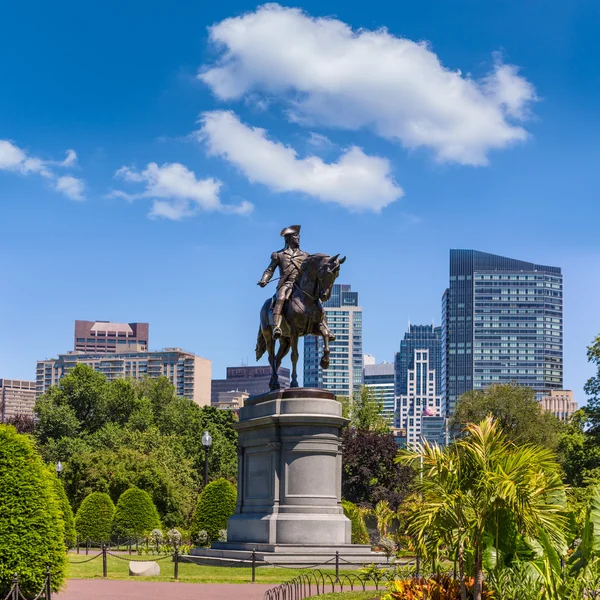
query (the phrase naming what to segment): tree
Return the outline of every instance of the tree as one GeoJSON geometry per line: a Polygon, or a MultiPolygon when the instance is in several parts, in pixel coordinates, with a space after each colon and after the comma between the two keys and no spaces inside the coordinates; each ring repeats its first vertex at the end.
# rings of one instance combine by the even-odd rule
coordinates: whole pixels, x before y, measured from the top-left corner
{"type": "MultiPolygon", "coordinates": [[[[440,541],[456,549],[459,564],[462,596],[466,599],[464,554],[467,542],[473,551],[474,600],[482,600],[483,564],[486,541],[497,540],[502,527],[498,525],[511,520],[523,535],[566,549],[564,534],[567,524],[565,516],[566,495],[559,473],[559,467],[549,449],[529,444],[517,446],[503,434],[491,416],[477,425],[468,423],[464,437],[445,449],[425,443],[417,446],[416,450],[404,450],[399,453],[398,462],[419,468],[419,475],[414,481],[415,491],[423,497],[418,510],[409,520],[408,529],[426,553],[437,552],[440,541]]],[[[493,548],[491,553],[498,555],[498,548],[493,548]]]]}
{"type": "Polygon", "coordinates": [[[387,433],[390,429],[390,425],[382,413],[383,409],[383,401],[375,396],[374,391],[367,386],[363,386],[349,398],[347,397],[339,397],[338,399],[342,404],[342,412],[343,416],[350,419],[349,427],[364,431],[372,431],[382,433],[387,433]]]}
{"type": "Polygon", "coordinates": [[[115,510],[114,504],[110,497],[106,493],[98,492],[93,492],[84,499],[75,516],[75,525],[77,533],[82,540],[89,539],[94,542],[109,541],[112,530],[112,526],[115,510]]]}
{"type": "Polygon", "coordinates": [[[10,417],[6,422],[7,425],[11,425],[15,427],[18,433],[23,434],[34,434],[34,422],[32,417],[28,415],[21,414],[17,414],[17,415],[10,417]]]}
{"type": "Polygon", "coordinates": [[[58,590],[64,581],[66,562],[64,539],[64,523],[60,515],[59,502],[54,491],[51,479],[29,436],[19,435],[14,427],[0,424],[0,597],[4,598],[10,587],[14,573],[18,573],[23,595],[30,597],[35,596],[42,588],[45,578],[46,565],[50,566],[54,592],[58,590]]]}
{"type": "Polygon", "coordinates": [[[516,443],[532,443],[555,449],[558,445],[561,425],[557,418],[551,413],[543,410],[536,399],[534,390],[530,388],[513,384],[496,384],[484,390],[472,390],[462,395],[457,404],[451,423],[451,427],[461,430],[469,423],[478,423],[485,419],[488,415],[492,415],[505,436],[516,443]]]}
{"type": "Polygon", "coordinates": [[[113,532],[118,535],[130,538],[137,538],[148,535],[153,529],[160,529],[161,525],[157,509],[148,493],[138,488],[132,487],[124,492],[120,497],[117,503],[113,521],[113,532]]]}
{"type": "Polygon", "coordinates": [[[387,501],[393,510],[396,510],[409,491],[413,475],[412,468],[394,463],[398,448],[392,434],[346,428],[342,433],[343,452],[342,457],[342,497],[356,504],[367,507],[372,508],[380,501],[387,501]]]}
{"type": "Polygon", "coordinates": [[[565,483],[579,487],[587,485],[586,481],[596,479],[599,475],[596,470],[600,470],[600,445],[590,424],[589,415],[586,407],[574,413],[561,434],[557,451],[565,474],[565,483]]]}
{"type": "Polygon", "coordinates": [[[588,347],[587,352],[588,361],[596,365],[597,369],[596,375],[588,380],[584,386],[584,390],[589,397],[585,409],[589,421],[590,429],[589,433],[600,440],[600,334],[594,340],[591,346],[588,347]]]}
{"type": "Polygon", "coordinates": [[[235,486],[225,479],[221,478],[208,484],[200,495],[196,509],[192,520],[191,529],[191,537],[195,540],[199,532],[203,530],[207,532],[210,540],[217,540],[220,530],[227,530],[227,520],[234,514],[235,510],[237,495],[235,486]]]}

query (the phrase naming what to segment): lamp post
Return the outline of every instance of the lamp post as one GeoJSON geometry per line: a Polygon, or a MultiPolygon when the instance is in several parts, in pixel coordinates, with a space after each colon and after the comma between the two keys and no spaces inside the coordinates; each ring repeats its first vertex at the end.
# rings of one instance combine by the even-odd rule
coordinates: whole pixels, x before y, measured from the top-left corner
{"type": "Polygon", "coordinates": [[[202,443],[205,449],[205,457],[204,480],[204,486],[208,485],[208,475],[209,453],[212,442],[212,438],[209,432],[205,431],[202,437],[202,443]]]}
{"type": "Polygon", "coordinates": [[[57,475],[60,479],[61,474],[63,470],[63,466],[59,459],[55,467],[55,468],[57,475]]]}

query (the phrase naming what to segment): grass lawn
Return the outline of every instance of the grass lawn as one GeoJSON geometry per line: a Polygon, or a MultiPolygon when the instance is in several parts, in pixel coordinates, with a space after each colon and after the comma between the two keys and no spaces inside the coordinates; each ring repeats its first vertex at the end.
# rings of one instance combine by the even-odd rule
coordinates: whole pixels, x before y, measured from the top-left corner
{"type": "MultiPolygon", "coordinates": [[[[179,581],[191,583],[251,583],[251,568],[208,566],[179,562],[179,581]]],[[[124,560],[108,555],[107,560],[107,579],[123,579],[157,581],[172,581],[174,573],[174,564],[171,559],[162,560],[158,561],[162,574],[158,577],[145,578],[141,577],[130,577],[128,569],[129,556],[124,554],[124,560]]],[[[300,574],[310,570],[267,567],[256,567],[256,582],[266,584],[278,584],[287,581],[300,574]]],[[[67,577],[79,579],[96,578],[102,578],[102,556],[82,564],[68,564],[67,577]]],[[[79,562],[91,557],[94,552],[87,557],[83,554],[78,555],[73,553],[68,554],[68,561],[79,562]]],[[[143,557],[132,555],[131,560],[154,560],[153,556],[143,557]]],[[[335,571],[324,571],[335,575],[335,571]]]]}
{"type": "Polygon", "coordinates": [[[351,592],[330,593],[312,597],[306,600],[311,600],[315,599],[322,600],[379,600],[385,592],[381,591],[349,591],[351,592]]]}

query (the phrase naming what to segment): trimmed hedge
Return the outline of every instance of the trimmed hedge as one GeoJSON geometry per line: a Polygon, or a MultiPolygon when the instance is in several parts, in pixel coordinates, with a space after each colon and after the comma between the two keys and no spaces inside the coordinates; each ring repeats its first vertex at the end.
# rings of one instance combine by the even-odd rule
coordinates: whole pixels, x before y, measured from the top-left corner
{"type": "Polygon", "coordinates": [[[369,544],[370,540],[365,522],[360,510],[355,504],[344,499],[341,503],[345,515],[351,522],[351,544],[369,544]]]}
{"type": "Polygon", "coordinates": [[[145,536],[149,534],[153,529],[161,529],[160,519],[156,507],[148,493],[136,487],[132,487],[121,494],[117,503],[113,524],[113,532],[118,535],[130,538],[145,536]]]}
{"type": "Polygon", "coordinates": [[[14,426],[0,425],[0,597],[4,598],[11,586],[13,574],[18,573],[23,595],[33,597],[41,590],[45,580],[46,565],[50,566],[54,592],[58,590],[65,578],[66,556],[64,544],[64,524],[60,514],[59,501],[54,490],[51,477],[28,436],[18,434],[14,426]]]}
{"type": "Polygon", "coordinates": [[[221,478],[208,484],[200,495],[196,509],[192,520],[191,531],[192,540],[195,540],[198,534],[201,530],[205,530],[208,534],[210,540],[218,540],[220,530],[227,530],[227,520],[234,514],[236,505],[237,495],[235,486],[225,479],[221,478]]]}
{"type": "Polygon", "coordinates": [[[113,519],[115,512],[115,506],[108,494],[100,492],[93,492],[84,499],[75,516],[75,527],[82,543],[88,539],[94,542],[109,541],[112,530],[113,519]]]}
{"type": "Polygon", "coordinates": [[[56,474],[56,473],[49,469],[49,475],[56,495],[59,501],[59,507],[62,518],[64,522],[64,539],[66,548],[69,549],[75,547],[77,534],[76,534],[74,517],[72,509],[69,502],[62,482],[56,474]]]}

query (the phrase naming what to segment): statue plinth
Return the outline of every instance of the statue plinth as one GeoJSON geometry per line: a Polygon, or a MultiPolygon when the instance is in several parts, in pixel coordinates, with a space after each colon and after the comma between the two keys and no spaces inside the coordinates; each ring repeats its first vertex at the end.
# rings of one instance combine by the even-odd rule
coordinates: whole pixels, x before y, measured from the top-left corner
{"type": "Polygon", "coordinates": [[[239,450],[238,471],[238,499],[236,512],[228,521],[228,543],[247,542],[257,544],[321,544],[326,545],[351,544],[351,526],[341,507],[341,452],[340,429],[348,421],[341,416],[341,405],[330,391],[306,388],[290,388],[249,398],[241,410],[237,425],[239,450]]]}
{"type": "Polygon", "coordinates": [[[344,515],[341,503],[342,452],[340,430],[348,422],[342,415],[342,406],[328,390],[307,388],[290,388],[248,398],[239,414],[239,422],[234,425],[238,433],[238,496],[235,514],[228,521],[227,542],[212,543],[212,549],[194,549],[191,554],[215,560],[249,560],[248,553],[256,548],[261,562],[295,564],[299,565],[330,561],[338,552],[349,561],[359,563],[386,562],[381,554],[371,552],[370,546],[351,545],[351,523],[344,515]]]}

